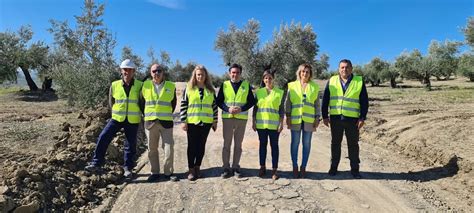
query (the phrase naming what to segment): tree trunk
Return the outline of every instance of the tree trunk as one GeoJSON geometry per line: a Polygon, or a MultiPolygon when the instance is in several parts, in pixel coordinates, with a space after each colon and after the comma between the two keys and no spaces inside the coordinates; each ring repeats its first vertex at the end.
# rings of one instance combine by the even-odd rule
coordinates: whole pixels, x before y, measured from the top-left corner
{"type": "Polygon", "coordinates": [[[391,86],[392,88],[396,88],[396,79],[395,78],[391,78],[390,81],[391,86]]]}
{"type": "Polygon", "coordinates": [[[424,78],[424,82],[428,91],[431,91],[431,82],[429,76],[427,76],[424,78]]]}
{"type": "Polygon", "coordinates": [[[20,67],[23,72],[24,75],[28,85],[30,89],[30,91],[37,91],[38,89],[37,85],[36,84],[33,80],[30,74],[28,69],[23,67],[20,67]]]}
{"type": "Polygon", "coordinates": [[[49,91],[55,92],[54,91],[52,88],[52,78],[46,77],[45,77],[42,85],[42,89],[44,92],[49,91]]]}

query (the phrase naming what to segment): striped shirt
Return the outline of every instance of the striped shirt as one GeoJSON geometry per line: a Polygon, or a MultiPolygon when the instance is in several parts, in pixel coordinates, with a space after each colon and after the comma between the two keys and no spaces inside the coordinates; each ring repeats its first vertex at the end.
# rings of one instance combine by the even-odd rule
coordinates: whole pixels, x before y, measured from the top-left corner
{"type": "MultiPolygon", "coordinates": [[[[186,89],[184,89],[181,101],[180,110],[180,118],[181,122],[186,122],[187,117],[188,101],[189,101],[186,93],[186,89]]],[[[213,112],[213,120],[216,124],[217,123],[218,117],[218,106],[217,108],[215,93],[214,96],[214,100],[212,104],[213,112]]],[[[203,88],[199,88],[200,99],[203,100],[204,90],[203,88]]],[[[203,125],[202,121],[196,125],[203,125]]]]}

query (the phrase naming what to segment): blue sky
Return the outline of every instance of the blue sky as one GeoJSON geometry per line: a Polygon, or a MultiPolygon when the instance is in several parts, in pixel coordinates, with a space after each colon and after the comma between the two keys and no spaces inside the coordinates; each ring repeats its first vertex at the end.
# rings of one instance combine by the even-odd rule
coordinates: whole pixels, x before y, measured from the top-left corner
{"type": "MultiPolygon", "coordinates": [[[[330,69],[334,71],[339,60],[343,58],[351,59],[354,64],[366,64],[375,56],[391,61],[403,51],[417,48],[425,53],[431,40],[465,40],[460,28],[465,26],[469,16],[474,16],[474,0],[468,0],[331,0],[241,0],[128,0],[101,0],[106,6],[104,20],[107,26],[116,36],[117,41],[116,57],[120,58],[120,50],[125,45],[129,46],[147,62],[146,51],[152,45],[157,53],[161,50],[169,52],[173,61],[179,59],[182,63],[192,61],[205,65],[214,73],[222,75],[226,70],[219,53],[214,50],[214,41],[219,30],[226,29],[231,22],[241,27],[251,18],[257,19],[261,25],[260,42],[264,44],[271,39],[273,31],[283,23],[298,22],[311,24],[317,36],[316,40],[320,48],[318,54],[327,53],[330,57],[330,69]]],[[[35,32],[33,40],[42,40],[48,43],[52,43],[52,36],[46,31],[50,26],[49,19],[74,21],[74,15],[81,15],[82,0],[0,0],[0,31],[15,31],[22,25],[30,24],[35,32]]]]}

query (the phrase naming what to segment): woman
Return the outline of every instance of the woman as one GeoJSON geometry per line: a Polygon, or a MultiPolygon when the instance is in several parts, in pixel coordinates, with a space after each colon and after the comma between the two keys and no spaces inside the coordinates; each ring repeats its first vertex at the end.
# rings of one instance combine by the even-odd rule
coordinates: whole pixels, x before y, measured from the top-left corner
{"type": "Polygon", "coordinates": [[[259,177],[263,177],[266,171],[265,160],[266,162],[267,144],[269,138],[270,140],[271,151],[272,159],[272,179],[274,180],[278,179],[277,171],[279,156],[279,149],[278,144],[279,134],[283,128],[284,107],[284,91],[274,86],[273,82],[274,76],[274,72],[267,70],[263,74],[262,87],[256,91],[256,105],[254,106],[253,117],[253,124],[252,126],[253,130],[258,132],[260,144],[259,145],[259,154],[260,164],[259,177]]]}
{"type": "Polygon", "coordinates": [[[311,145],[312,132],[314,132],[319,125],[320,120],[319,105],[319,87],[315,82],[311,80],[312,76],[312,67],[308,64],[303,64],[298,67],[297,73],[296,71],[297,80],[288,84],[288,89],[286,101],[286,112],[287,118],[286,120],[288,129],[291,129],[291,155],[293,167],[293,174],[294,178],[305,177],[307,162],[309,157],[311,145]],[[298,150],[301,136],[302,134],[302,141],[303,145],[302,154],[302,162],[299,172],[298,169],[298,150]]]}
{"type": "Polygon", "coordinates": [[[187,179],[193,181],[200,177],[200,168],[204,154],[206,142],[211,126],[215,132],[217,125],[217,106],[215,100],[215,90],[211,83],[211,80],[207,70],[204,66],[198,65],[194,69],[190,80],[187,85],[187,87],[183,92],[181,103],[180,116],[182,122],[182,129],[187,132],[188,145],[187,152],[189,173],[187,179]]]}

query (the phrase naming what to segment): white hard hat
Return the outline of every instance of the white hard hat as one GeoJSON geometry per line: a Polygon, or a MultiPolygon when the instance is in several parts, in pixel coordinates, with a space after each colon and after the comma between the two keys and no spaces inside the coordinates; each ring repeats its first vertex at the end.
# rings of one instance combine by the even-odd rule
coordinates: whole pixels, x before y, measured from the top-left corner
{"type": "Polygon", "coordinates": [[[129,59],[125,59],[120,65],[120,68],[125,69],[123,68],[127,68],[136,69],[136,65],[129,59]]]}

